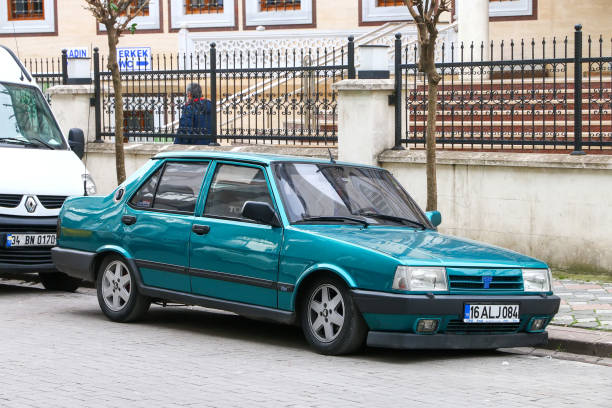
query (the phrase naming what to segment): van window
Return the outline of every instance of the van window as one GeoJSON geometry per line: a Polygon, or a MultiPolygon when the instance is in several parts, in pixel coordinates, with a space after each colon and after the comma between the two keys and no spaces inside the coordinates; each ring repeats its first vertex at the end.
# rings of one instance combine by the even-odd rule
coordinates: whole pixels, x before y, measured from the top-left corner
{"type": "Polygon", "coordinates": [[[12,144],[32,148],[45,148],[62,149],[66,147],[60,131],[53,117],[38,88],[4,83],[0,83],[0,130],[0,144],[12,144]]]}

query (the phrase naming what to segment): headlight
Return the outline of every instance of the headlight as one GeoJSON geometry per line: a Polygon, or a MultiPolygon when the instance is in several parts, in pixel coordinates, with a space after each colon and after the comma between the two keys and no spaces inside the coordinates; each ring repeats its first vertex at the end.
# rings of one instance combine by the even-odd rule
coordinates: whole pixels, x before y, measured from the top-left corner
{"type": "Polygon", "coordinates": [[[420,267],[398,266],[395,275],[392,287],[394,289],[406,291],[447,291],[446,269],[443,267],[420,267]]]}
{"type": "Polygon", "coordinates": [[[525,292],[547,292],[551,291],[551,284],[550,269],[524,269],[522,270],[524,289],[525,292]]]}
{"type": "Polygon", "coordinates": [[[97,191],[95,183],[92,177],[88,174],[82,174],[82,178],[84,185],[85,195],[95,195],[97,191]]]}

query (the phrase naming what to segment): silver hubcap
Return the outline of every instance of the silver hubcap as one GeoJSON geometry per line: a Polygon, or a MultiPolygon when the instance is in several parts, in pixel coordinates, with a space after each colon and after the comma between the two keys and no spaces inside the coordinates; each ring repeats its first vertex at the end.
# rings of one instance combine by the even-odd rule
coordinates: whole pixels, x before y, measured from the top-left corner
{"type": "Polygon", "coordinates": [[[131,284],[131,276],[125,264],[120,261],[112,261],[106,268],[103,273],[102,284],[102,296],[107,307],[111,310],[116,312],[122,310],[126,305],[130,298],[132,285],[131,284]]]}
{"type": "Polygon", "coordinates": [[[331,342],[336,338],[342,329],[345,317],[345,309],[342,296],[337,288],[329,284],[323,284],[314,291],[309,301],[308,308],[309,308],[308,319],[310,330],[317,339],[322,342],[331,342]]]}

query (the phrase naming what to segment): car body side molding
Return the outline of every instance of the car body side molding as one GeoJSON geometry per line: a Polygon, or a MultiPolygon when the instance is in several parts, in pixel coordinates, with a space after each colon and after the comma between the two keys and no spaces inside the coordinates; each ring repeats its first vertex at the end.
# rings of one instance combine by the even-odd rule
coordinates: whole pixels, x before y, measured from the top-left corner
{"type": "Polygon", "coordinates": [[[250,318],[287,324],[293,324],[296,320],[296,314],[293,312],[261,306],[242,303],[204,296],[180,292],[143,285],[139,285],[139,289],[142,294],[153,298],[157,298],[174,302],[186,304],[219,309],[229,311],[250,318]]]}

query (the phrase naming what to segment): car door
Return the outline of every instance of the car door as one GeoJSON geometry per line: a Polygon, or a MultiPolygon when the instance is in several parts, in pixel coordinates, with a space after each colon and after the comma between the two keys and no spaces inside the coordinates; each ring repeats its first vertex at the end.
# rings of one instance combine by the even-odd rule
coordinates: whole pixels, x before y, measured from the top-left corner
{"type": "Polygon", "coordinates": [[[261,224],[243,217],[241,211],[245,201],[267,202],[274,207],[274,201],[270,193],[269,183],[264,168],[256,165],[220,161],[215,164],[214,173],[209,184],[202,216],[194,220],[194,231],[191,235],[190,272],[193,293],[229,300],[270,307],[277,307],[276,285],[278,274],[278,263],[280,247],[282,239],[282,228],[261,224]]]}
{"type": "Polygon", "coordinates": [[[191,292],[191,283],[187,273],[189,253],[189,243],[196,205],[209,162],[193,161],[166,161],[148,178],[128,201],[122,219],[124,226],[123,246],[132,254],[139,269],[144,285],[186,292],[191,292]]]}

